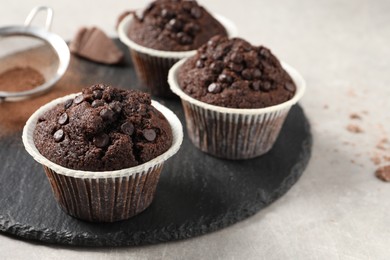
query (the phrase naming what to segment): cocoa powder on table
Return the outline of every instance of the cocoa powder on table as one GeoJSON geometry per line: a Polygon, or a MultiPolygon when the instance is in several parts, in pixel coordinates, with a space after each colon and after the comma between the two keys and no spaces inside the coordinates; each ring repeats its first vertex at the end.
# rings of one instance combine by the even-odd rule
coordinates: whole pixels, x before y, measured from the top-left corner
{"type": "Polygon", "coordinates": [[[41,73],[33,68],[29,67],[16,67],[7,70],[0,74],[0,91],[13,92],[17,92],[29,90],[41,85],[45,82],[45,80],[41,73]]]}
{"type": "MultiPolygon", "coordinates": [[[[42,95],[34,97],[20,101],[14,102],[4,102],[0,103],[0,138],[3,138],[21,131],[27,120],[38,108],[54,99],[73,93],[80,92],[82,88],[81,84],[72,84],[66,83],[61,80],[48,92],[42,95]]],[[[72,78],[76,75],[69,75],[68,79],[72,82],[78,82],[78,79],[72,78]]],[[[16,91],[16,89],[12,88],[11,91],[13,90],[16,91]]]]}

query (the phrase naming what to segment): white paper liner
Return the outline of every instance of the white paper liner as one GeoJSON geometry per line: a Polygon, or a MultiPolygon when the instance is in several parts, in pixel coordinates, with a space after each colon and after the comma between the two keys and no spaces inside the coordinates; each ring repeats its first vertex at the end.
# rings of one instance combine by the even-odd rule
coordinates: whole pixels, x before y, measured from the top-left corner
{"type": "Polygon", "coordinates": [[[152,100],[152,105],[165,116],[171,126],[173,138],[172,145],[166,152],[147,162],[140,165],[125,169],[112,171],[105,171],[99,172],[75,170],[66,168],[52,162],[41,155],[34,144],[33,137],[34,130],[39,117],[45,112],[57,105],[64,102],[69,99],[73,98],[80,93],[68,95],[54,100],[38,109],[28,120],[24,126],[22,138],[26,151],[38,162],[59,174],[72,177],[86,179],[102,179],[127,177],[142,172],[148,172],[149,169],[161,164],[176,153],[179,149],[183,139],[183,129],[180,121],[174,113],[170,110],[156,101],[152,100]]]}
{"type": "Polygon", "coordinates": [[[265,108],[251,109],[242,109],[221,107],[205,103],[195,99],[185,93],[180,87],[177,80],[177,74],[181,66],[187,59],[183,59],[174,65],[169,72],[168,80],[171,90],[181,98],[186,117],[187,129],[190,138],[194,145],[203,151],[218,157],[230,159],[246,159],[256,157],[269,151],[272,147],[277,138],[286,117],[291,107],[298,102],[305,92],[306,84],[304,80],[297,71],[287,64],[282,62],[283,67],[291,77],[296,85],[297,89],[293,98],[283,103],[265,108]]]}

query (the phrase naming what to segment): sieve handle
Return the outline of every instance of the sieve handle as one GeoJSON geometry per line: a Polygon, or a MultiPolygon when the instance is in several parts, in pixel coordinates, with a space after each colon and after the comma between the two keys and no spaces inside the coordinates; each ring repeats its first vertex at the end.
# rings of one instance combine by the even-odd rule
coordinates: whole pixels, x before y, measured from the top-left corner
{"type": "Polygon", "coordinates": [[[52,8],[45,6],[38,6],[34,8],[33,8],[28,15],[25,20],[24,24],[26,27],[30,26],[31,23],[33,19],[34,19],[38,12],[42,11],[46,11],[47,13],[45,28],[48,32],[49,31],[52,23],[53,16],[53,12],[52,8]]]}

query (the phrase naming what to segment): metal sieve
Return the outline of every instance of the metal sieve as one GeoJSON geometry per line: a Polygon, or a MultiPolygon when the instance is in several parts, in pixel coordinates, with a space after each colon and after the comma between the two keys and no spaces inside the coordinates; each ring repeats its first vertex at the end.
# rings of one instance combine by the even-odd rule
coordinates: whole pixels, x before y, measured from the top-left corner
{"type": "Polygon", "coordinates": [[[50,89],[64,74],[69,64],[70,58],[69,48],[63,39],[59,36],[49,31],[52,23],[53,15],[53,10],[45,6],[39,6],[32,9],[26,18],[23,26],[9,26],[0,28],[0,73],[14,67],[18,66],[22,67],[29,66],[35,69],[41,73],[45,79],[45,83],[32,89],[12,92],[0,90],[0,102],[5,100],[10,101],[16,101],[40,94],[50,89]],[[45,27],[31,26],[31,23],[38,13],[46,10],[46,18],[45,27]]]}

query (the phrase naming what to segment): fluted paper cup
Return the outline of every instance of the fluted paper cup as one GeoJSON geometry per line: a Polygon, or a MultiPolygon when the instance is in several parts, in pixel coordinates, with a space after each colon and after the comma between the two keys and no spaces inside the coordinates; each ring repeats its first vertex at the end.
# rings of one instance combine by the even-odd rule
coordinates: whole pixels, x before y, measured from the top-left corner
{"type": "MultiPolygon", "coordinates": [[[[136,73],[141,82],[146,86],[146,90],[150,92],[153,95],[161,97],[173,97],[175,96],[170,90],[167,80],[169,70],[175,63],[184,58],[192,56],[196,53],[196,50],[186,51],[165,51],[148,48],[138,44],[131,40],[128,36],[129,27],[133,19],[133,14],[128,14],[120,23],[118,27],[118,32],[119,38],[123,43],[129,47],[130,53],[135,67],[136,73]]],[[[229,37],[233,37],[237,35],[237,30],[234,24],[226,18],[215,13],[214,16],[225,28],[229,37]]]]}
{"type": "Polygon", "coordinates": [[[181,98],[182,104],[185,114],[188,135],[194,145],[201,150],[214,156],[227,159],[247,159],[256,157],[264,154],[271,149],[277,138],[287,115],[291,107],[298,102],[305,92],[306,84],[301,75],[293,68],[287,64],[282,62],[282,66],[292,78],[297,87],[296,92],[292,99],[280,104],[264,108],[252,109],[242,109],[221,107],[205,103],[195,99],[184,92],[178,84],[177,75],[181,66],[187,59],[183,59],[174,65],[169,72],[168,80],[171,90],[181,98]]]}
{"type": "Polygon", "coordinates": [[[73,94],[52,101],[39,109],[29,118],[23,130],[23,143],[28,153],[38,162],[43,165],[44,169],[52,188],[55,197],[62,209],[70,215],[80,219],[95,222],[112,222],[127,219],[145,210],[152,202],[160,175],[164,162],[172,156],[179,150],[183,137],[183,132],[181,123],[174,113],[164,106],[153,100],[152,105],[164,115],[168,121],[172,129],[173,139],[172,145],[167,151],[153,159],[143,164],[130,168],[112,171],[94,172],[69,169],[54,163],[40,154],[35,145],[33,139],[33,134],[38,120],[41,115],[58,104],[62,103],[71,98],[73,98],[78,94],[73,94]]]}

